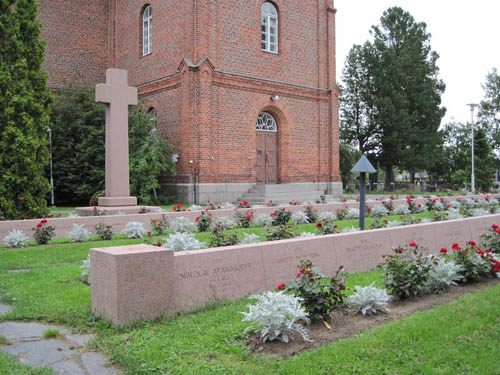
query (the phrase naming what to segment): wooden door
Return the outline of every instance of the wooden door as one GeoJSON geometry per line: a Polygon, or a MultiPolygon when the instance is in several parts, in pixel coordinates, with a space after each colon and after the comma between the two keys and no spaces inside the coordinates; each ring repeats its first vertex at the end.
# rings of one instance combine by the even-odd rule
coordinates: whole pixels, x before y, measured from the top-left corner
{"type": "Polygon", "coordinates": [[[257,131],[256,158],[256,177],[257,183],[274,184],[278,182],[278,167],[277,132],[265,132],[257,131]]]}

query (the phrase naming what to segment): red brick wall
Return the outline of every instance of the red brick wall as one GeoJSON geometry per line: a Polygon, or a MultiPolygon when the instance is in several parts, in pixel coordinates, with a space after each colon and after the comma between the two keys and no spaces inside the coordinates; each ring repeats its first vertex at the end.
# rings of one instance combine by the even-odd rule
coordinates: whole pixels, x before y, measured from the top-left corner
{"type": "Polygon", "coordinates": [[[256,133],[255,125],[258,114],[264,110],[272,112],[278,120],[279,182],[324,181],[340,181],[338,174],[338,103],[335,77],[334,22],[333,0],[275,0],[279,15],[279,53],[275,54],[261,51],[260,25],[262,0],[175,0],[125,1],[113,0],[93,2],[79,2],[74,9],[67,9],[68,2],[42,0],[40,17],[45,24],[43,35],[48,39],[46,67],[49,71],[51,85],[61,85],[77,73],[93,84],[104,80],[105,67],[112,66],[129,70],[129,84],[138,86],[144,107],[156,107],[159,133],[167,138],[179,155],[178,176],[174,181],[190,182],[193,174],[200,174],[200,182],[255,182],[256,133]],[[153,53],[142,57],[142,11],[147,3],[153,7],[153,53]],[[277,103],[270,100],[271,93],[281,97],[277,103]],[[64,23],[56,26],[58,18],[64,18],[64,23]]]}
{"type": "Polygon", "coordinates": [[[39,0],[39,18],[42,25],[41,38],[47,41],[44,67],[49,73],[49,88],[60,88],[65,87],[72,83],[87,85],[92,85],[104,79],[104,73],[109,64],[108,57],[108,13],[107,0],[39,0]]]}

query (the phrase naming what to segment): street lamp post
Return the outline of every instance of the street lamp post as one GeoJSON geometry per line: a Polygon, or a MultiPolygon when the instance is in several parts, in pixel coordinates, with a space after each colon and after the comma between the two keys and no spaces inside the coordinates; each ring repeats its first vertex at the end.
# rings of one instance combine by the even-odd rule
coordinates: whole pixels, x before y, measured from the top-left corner
{"type": "Polygon", "coordinates": [[[474,195],[475,191],[475,179],[474,148],[474,119],[473,117],[474,109],[479,106],[478,104],[470,103],[471,104],[466,104],[470,107],[471,113],[471,140],[472,138],[471,147],[472,156],[471,177],[471,190],[474,195]]]}
{"type": "Polygon", "coordinates": [[[365,224],[365,204],[366,186],[365,173],[375,173],[376,171],[365,155],[363,155],[352,169],[351,172],[360,172],[360,205],[359,212],[360,210],[359,222],[360,230],[364,230],[365,224]]]}
{"type": "Polygon", "coordinates": [[[47,127],[48,136],[49,140],[49,145],[50,159],[49,163],[50,173],[51,196],[51,206],[54,206],[54,192],[53,173],[52,153],[52,146],[51,131],[50,127],[47,127]]]}

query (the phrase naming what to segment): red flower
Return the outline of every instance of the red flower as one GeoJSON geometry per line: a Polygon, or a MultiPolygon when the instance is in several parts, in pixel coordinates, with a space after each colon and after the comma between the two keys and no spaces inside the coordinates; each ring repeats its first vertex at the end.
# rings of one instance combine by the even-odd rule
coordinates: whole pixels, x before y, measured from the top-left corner
{"type": "Polygon", "coordinates": [[[448,208],[452,207],[451,206],[451,204],[448,204],[448,208]]]}
{"type": "Polygon", "coordinates": [[[472,241],[468,241],[467,244],[474,246],[476,246],[476,243],[475,242],[471,240],[472,241]]]}
{"type": "Polygon", "coordinates": [[[336,229],[339,227],[336,225],[333,226],[335,230],[336,229]]]}
{"type": "Polygon", "coordinates": [[[270,215],[271,217],[275,216],[275,213],[273,211],[270,215]]]}
{"type": "Polygon", "coordinates": [[[385,204],[385,201],[380,202],[383,204],[385,204]]]}
{"type": "Polygon", "coordinates": [[[249,203],[247,201],[243,201],[243,204],[247,206],[248,206],[249,203]]]}
{"type": "Polygon", "coordinates": [[[386,219],[384,219],[384,223],[386,223],[387,225],[388,221],[387,219],[386,219]]]}
{"type": "Polygon", "coordinates": [[[494,224],[490,227],[495,230],[499,228],[498,225],[494,224]]]}
{"type": "Polygon", "coordinates": [[[186,211],[185,207],[183,210],[184,211],[186,211]]]}
{"type": "Polygon", "coordinates": [[[218,209],[222,208],[220,207],[222,206],[218,205],[218,209]]]}
{"type": "Polygon", "coordinates": [[[434,200],[431,202],[436,203],[436,199],[432,199],[434,200]]]}
{"type": "Polygon", "coordinates": [[[97,210],[97,207],[95,206],[94,205],[93,210],[97,210]]]}
{"type": "Polygon", "coordinates": [[[305,208],[309,209],[313,208],[309,205],[305,208]]]}
{"type": "Polygon", "coordinates": [[[383,260],[386,256],[386,254],[383,254],[382,256],[383,260]]]}
{"type": "Polygon", "coordinates": [[[284,289],[286,286],[286,284],[284,283],[280,284],[279,284],[277,288],[279,290],[284,289]]]}
{"type": "Polygon", "coordinates": [[[323,225],[321,221],[316,223],[316,227],[319,228],[323,226],[321,225],[323,225]]]}
{"type": "Polygon", "coordinates": [[[296,277],[297,278],[298,278],[302,275],[302,271],[298,273],[296,277]]]}
{"type": "Polygon", "coordinates": [[[419,203],[418,206],[419,208],[423,206],[419,203]]]}
{"type": "Polygon", "coordinates": [[[284,208],[282,208],[283,213],[285,211],[287,210],[284,208]]]}
{"type": "Polygon", "coordinates": [[[239,205],[242,206],[243,206],[243,202],[240,202],[239,205]]]}
{"type": "Polygon", "coordinates": [[[447,249],[445,248],[441,248],[440,251],[442,254],[446,254],[447,253],[447,249]]]}
{"type": "Polygon", "coordinates": [[[452,246],[452,249],[457,251],[462,249],[460,247],[458,244],[458,243],[454,243],[452,246]]]}
{"type": "Polygon", "coordinates": [[[484,255],[484,252],[479,248],[475,251],[480,255],[484,255]]]}
{"type": "Polygon", "coordinates": [[[409,245],[413,247],[416,247],[417,245],[413,240],[412,243],[411,241],[409,245]]]}
{"type": "Polygon", "coordinates": [[[177,209],[177,206],[173,206],[172,209],[174,211],[178,210],[177,209]]]}
{"type": "Polygon", "coordinates": [[[47,223],[47,220],[46,219],[42,219],[41,222],[43,224],[47,223]]]}
{"type": "Polygon", "coordinates": [[[390,197],[391,200],[394,200],[394,196],[392,194],[390,197]]]}
{"type": "Polygon", "coordinates": [[[183,204],[180,203],[177,205],[179,208],[183,207],[183,204]]]}
{"type": "Polygon", "coordinates": [[[157,242],[157,246],[161,247],[162,246],[162,242],[157,242]]]}
{"type": "Polygon", "coordinates": [[[43,227],[42,226],[42,223],[38,223],[36,226],[39,228],[43,227]]]}
{"type": "Polygon", "coordinates": [[[195,222],[198,222],[200,219],[200,217],[196,217],[195,222]]]}
{"type": "Polygon", "coordinates": [[[500,228],[496,230],[497,234],[499,234],[500,236],[500,228]]]}
{"type": "Polygon", "coordinates": [[[62,213],[58,213],[58,217],[61,217],[62,215],[62,213]]]}
{"type": "Polygon", "coordinates": [[[247,215],[246,219],[249,220],[253,219],[252,218],[252,215],[247,215]]]}
{"type": "Polygon", "coordinates": [[[418,221],[421,222],[422,220],[422,218],[418,218],[418,221]]]}

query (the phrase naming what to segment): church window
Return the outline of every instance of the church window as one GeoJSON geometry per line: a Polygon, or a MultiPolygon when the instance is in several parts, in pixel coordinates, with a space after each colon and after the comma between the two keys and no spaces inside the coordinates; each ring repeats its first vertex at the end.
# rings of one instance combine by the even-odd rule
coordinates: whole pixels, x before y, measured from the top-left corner
{"type": "Polygon", "coordinates": [[[150,133],[153,137],[156,135],[156,131],[157,117],[156,111],[154,107],[150,107],[148,111],[148,115],[151,122],[151,128],[150,133]]]}
{"type": "Polygon", "coordinates": [[[261,12],[261,40],[262,50],[267,52],[278,53],[278,15],[276,7],[270,2],[266,2],[262,5],[261,12]]]}
{"type": "Polygon", "coordinates": [[[270,113],[266,112],[262,112],[258,117],[256,126],[256,130],[259,131],[273,132],[277,132],[277,124],[275,119],[270,113]]]}
{"type": "Polygon", "coordinates": [[[152,9],[150,5],[149,5],[144,8],[142,19],[142,44],[143,56],[145,56],[152,53],[152,9]]]}

